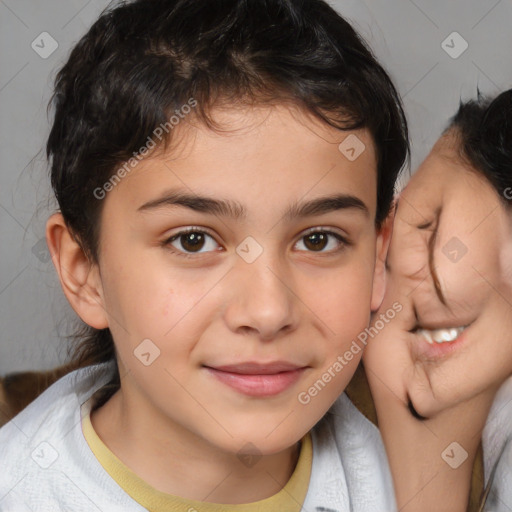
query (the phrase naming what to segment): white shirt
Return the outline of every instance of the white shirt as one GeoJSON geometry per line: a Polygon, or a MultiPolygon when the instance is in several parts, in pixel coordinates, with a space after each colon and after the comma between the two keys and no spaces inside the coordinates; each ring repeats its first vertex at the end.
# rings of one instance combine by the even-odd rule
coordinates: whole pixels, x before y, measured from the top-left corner
{"type": "Polygon", "coordinates": [[[486,485],[490,485],[490,491],[483,509],[487,512],[512,512],[512,378],[508,378],[499,389],[492,406],[482,436],[482,442],[484,457],[484,473],[486,485]]]}
{"type": "MultiPolygon", "coordinates": [[[[89,412],[91,395],[110,380],[115,367],[111,364],[102,364],[81,369],[66,375],[49,388],[17,416],[0,429],[0,512],[73,512],[78,511],[125,512],[142,512],[146,510],[136,502],[111,478],[92,453],[82,433],[81,418],[89,412]]],[[[395,512],[396,508],[391,477],[383,445],[377,428],[358,411],[344,393],[312,431],[313,457],[310,483],[303,507],[303,512],[395,512]]]]}

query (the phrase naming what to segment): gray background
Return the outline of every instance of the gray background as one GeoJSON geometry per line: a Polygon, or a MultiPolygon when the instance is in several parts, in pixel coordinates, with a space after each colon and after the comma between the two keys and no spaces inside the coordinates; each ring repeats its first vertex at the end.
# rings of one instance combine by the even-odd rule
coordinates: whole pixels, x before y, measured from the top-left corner
{"type": "MultiPolygon", "coordinates": [[[[109,2],[98,0],[0,0],[0,327],[0,374],[16,370],[49,368],[65,359],[67,346],[65,335],[72,329],[74,314],[65,301],[43,241],[45,220],[55,206],[50,193],[43,147],[49,130],[46,108],[56,70],[64,63],[70,48],[81,36],[109,2]],[[52,54],[43,59],[35,50],[43,54],[51,49],[51,41],[42,32],[48,32],[59,46],[52,54]]],[[[351,0],[330,2],[357,27],[393,77],[403,98],[410,123],[414,169],[427,153],[449,117],[455,112],[460,99],[475,96],[478,87],[483,93],[494,94],[512,86],[512,0],[351,0]],[[458,36],[446,38],[457,31],[468,44],[467,50],[459,56],[463,41],[458,36]],[[444,50],[441,43],[446,40],[445,46],[452,56],[444,50]]]]}

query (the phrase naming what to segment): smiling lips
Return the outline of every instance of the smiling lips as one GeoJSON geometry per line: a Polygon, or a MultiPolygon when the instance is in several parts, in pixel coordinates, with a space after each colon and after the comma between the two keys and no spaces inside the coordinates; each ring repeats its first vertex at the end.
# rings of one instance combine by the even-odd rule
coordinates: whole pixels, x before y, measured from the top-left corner
{"type": "Polygon", "coordinates": [[[249,362],[233,365],[227,365],[212,367],[208,366],[204,367],[217,379],[240,393],[250,396],[261,397],[277,395],[289,388],[298,381],[307,367],[302,367],[286,362],[277,362],[264,364],[249,362]]]}
{"type": "Polygon", "coordinates": [[[465,329],[467,327],[454,327],[446,329],[438,329],[432,330],[422,329],[418,330],[418,334],[422,335],[426,340],[429,344],[438,343],[450,343],[456,340],[465,329]]]}
{"type": "Polygon", "coordinates": [[[456,327],[431,329],[420,328],[415,331],[416,336],[425,343],[417,344],[415,350],[420,357],[425,357],[433,360],[445,357],[457,350],[464,342],[466,338],[466,330],[468,325],[456,327]]]}

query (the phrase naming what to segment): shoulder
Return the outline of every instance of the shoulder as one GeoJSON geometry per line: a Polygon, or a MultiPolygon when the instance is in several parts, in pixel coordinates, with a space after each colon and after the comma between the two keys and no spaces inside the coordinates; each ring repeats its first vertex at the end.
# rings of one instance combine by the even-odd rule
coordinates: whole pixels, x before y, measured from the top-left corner
{"type": "Polygon", "coordinates": [[[379,431],[354,405],[346,394],[342,394],[312,432],[314,455],[318,463],[316,471],[325,473],[327,467],[332,467],[331,473],[323,476],[336,484],[346,495],[346,502],[354,511],[365,512],[376,510],[390,512],[396,509],[392,480],[384,448],[379,431]]]}
{"type": "Polygon", "coordinates": [[[494,466],[496,461],[506,442],[512,435],[512,377],[509,377],[501,386],[496,395],[489,413],[482,436],[482,440],[484,453],[486,475],[488,475],[490,467],[494,466]]]}
{"type": "Polygon", "coordinates": [[[509,484],[512,479],[512,377],[509,377],[500,388],[495,398],[482,435],[482,441],[484,457],[484,469],[486,484],[492,476],[492,495],[499,496],[501,500],[512,506],[512,489],[509,484]]]}
{"type": "MultiPolygon", "coordinates": [[[[344,392],[331,407],[322,421],[328,425],[331,431],[337,446],[342,450],[345,463],[350,467],[355,460],[357,462],[356,466],[362,468],[362,464],[366,461],[373,463],[377,461],[386,461],[384,446],[378,428],[371,422],[358,410],[344,392]]],[[[387,470],[387,463],[382,465],[383,470],[387,470]]]]}
{"type": "Polygon", "coordinates": [[[98,389],[109,381],[114,370],[113,364],[101,364],[73,371],[57,381],[19,414],[0,429],[0,467],[8,469],[0,480],[0,509],[6,510],[4,500],[11,498],[17,492],[37,494],[45,486],[57,481],[64,482],[63,477],[72,457],[70,453],[76,444],[74,436],[77,425],[80,426],[80,406],[98,389]]]}
{"type": "Polygon", "coordinates": [[[494,465],[491,469],[490,480],[490,488],[485,503],[486,507],[485,510],[496,512],[501,511],[507,511],[512,510],[512,488],[511,484],[512,478],[512,440],[510,437],[503,446],[494,465]]]}
{"type": "Polygon", "coordinates": [[[69,373],[60,379],[47,389],[28,406],[10,421],[0,429],[0,446],[4,447],[6,442],[14,438],[31,439],[42,433],[52,433],[56,427],[66,426],[65,422],[70,420],[79,405],[85,401],[111,378],[114,366],[110,364],[102,364],[79,369],[69,373]]]}

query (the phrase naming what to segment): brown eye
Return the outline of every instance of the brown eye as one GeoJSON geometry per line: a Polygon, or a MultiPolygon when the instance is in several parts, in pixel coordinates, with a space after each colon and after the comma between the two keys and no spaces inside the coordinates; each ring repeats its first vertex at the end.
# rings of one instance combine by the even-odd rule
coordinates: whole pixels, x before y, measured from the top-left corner
{"type": "Polygon", "coordinates": [[[180,243],[183,249],[190,252],[197,252],[203,248],[205,242],[205,238],[203,233],[193,232],[191,233],[184,234],[179,237],[180,243]]]}
{"type": "Polygon", "coordinates": [[[296,245],[299,250],[308,252],[327,253],[335,253],[344,249],[348,246],[351,245],[350,242],[340,235],[332,231],[319,230],[313,231],[300,238],[296,245]]]}
{"type": "Polygon", "coordinates": [[[305,245],[309,250],[316,251],[320,251],[324,249],[327,245],[328,241],[328,235],[325,233],[320,232],[316,233],[312,233],[304,237],[305,245]]]}
{"type": "Polygon", "coordinates": [[[187,254],[202,253],[214,251],[218,249],[218,245],[212,236],[205,232],[197,230],[188,230],[177,233],[164,243],[164,245],[170,245],[175,249],[177,253],[187,254]]]}

